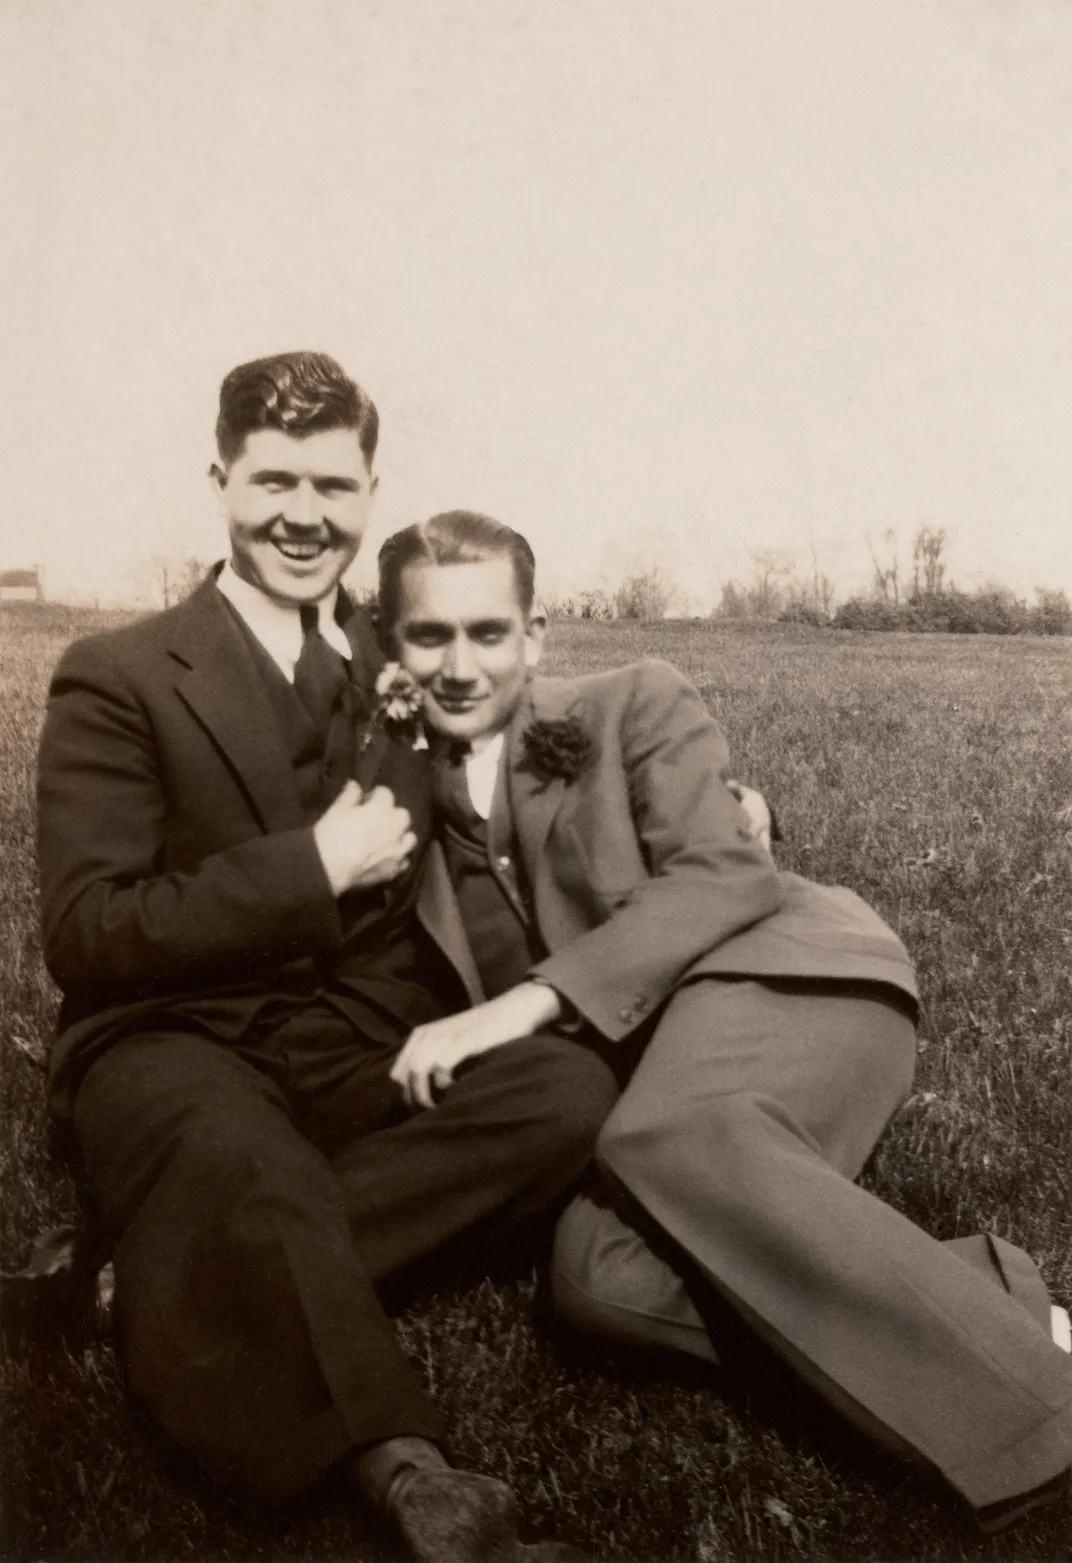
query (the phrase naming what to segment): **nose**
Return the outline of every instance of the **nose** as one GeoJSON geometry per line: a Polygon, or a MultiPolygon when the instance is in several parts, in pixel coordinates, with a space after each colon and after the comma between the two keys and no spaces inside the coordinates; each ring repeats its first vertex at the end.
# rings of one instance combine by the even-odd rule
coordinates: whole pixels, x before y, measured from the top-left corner
{"type": "Polygon", "coordinates": [[[319,526],[321,517],[317,494],[312,484],[306,481],[301,481],[287,494],[283,512],[284,521],[290,526],[311,529],[319,526]]]}
{"type": "Polygon", "coordinates": [[[472,644],[466,636],[456,636],[446,649],[443,664],[443,677],[453,684],[469,684],[475,681],[479,671],[477,667],[472,644]]]}

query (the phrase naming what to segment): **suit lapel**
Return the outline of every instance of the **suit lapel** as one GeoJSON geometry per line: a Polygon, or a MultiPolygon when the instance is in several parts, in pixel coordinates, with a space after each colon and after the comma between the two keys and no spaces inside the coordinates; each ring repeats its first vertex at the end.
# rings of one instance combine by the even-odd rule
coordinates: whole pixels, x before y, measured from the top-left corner
{"type": "Polygon", "coordinates": [[[262,828],[268,831],[295,828],[305,823],[292,766],[279,736],[277,723],[253,657],[213,579],[204,583],[190,599],[183,614],[176,616],[170,651],[177,664],[175,685],[178,695],[205,729],[239,777],[262,828]]]}
{"type": "Polygon", "coordinates": [[[377,723],[366,727],[357,741],[358,747],[355,765],[355,773],[356,779],[363,790],[368,791],[374,786],[387,752],[389,742],[382,728],[377,723]]]}
{"type": "Polygon", "coordinates": [[[462,980],[471,1004],[478,1004],[486,997],[470,946],[440,842],[436,840],[431,843],[425,860],[417,906],[417,915],[422,925],[448,959],[462,980]]]}
{"type": "Polygon", "coordinates": [[[563,801],[566,785],[561,777],[546,779],[534,774],[527,764],[523,736],[526,727],[534,720],[559,720],[574,711],[578,703],[578,696],[574,688],[568,684],[535,678],[532,682],[507,732],[507,796],[514,829],[531,884],[535,889],[540,874],[544,845],[556,814],[563,801]]]}

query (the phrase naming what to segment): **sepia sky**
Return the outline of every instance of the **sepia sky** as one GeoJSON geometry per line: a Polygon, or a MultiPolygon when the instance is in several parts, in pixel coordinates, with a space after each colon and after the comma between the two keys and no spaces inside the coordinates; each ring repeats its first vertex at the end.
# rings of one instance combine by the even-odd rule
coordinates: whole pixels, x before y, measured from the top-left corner
{"type": "Polygon", "coordinates": [[[867,541],[896,526],[906,541],[922,520],[949,530],[955,579],[1072,587],[1072,5],[1059,0],[296,0],[6,0],[0,11],[0,174],[5,215],[0,566],[44,563],[51,596],[130,597],[148,554],[224,551],[206,480],[219,379],[238,360],[296,346],[330,350],[373,393],[384,419],[377,533],[453,505],[485,509],[529,533],[554,592],[616,581],[627,567],[659,560],[679,585],[681,606],[708,606],[758,547],[811,556],[845,588],[867,581],[867,541]]]}

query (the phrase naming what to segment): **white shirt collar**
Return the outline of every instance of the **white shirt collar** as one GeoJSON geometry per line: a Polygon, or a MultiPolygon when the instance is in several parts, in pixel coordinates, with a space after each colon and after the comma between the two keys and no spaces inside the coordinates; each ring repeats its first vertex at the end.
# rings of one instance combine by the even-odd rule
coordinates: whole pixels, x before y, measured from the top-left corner
{"type": "Polygon", "coordinates": [[[505,732],[501,731],[488,738],[477,741],[466,758],[466,775],[471,799],[476,812],[483,820],[488,820],[491,814],[499,765],[505,741],[505,732]]]}
{"type": "MultiPolygon", "coordinates": [[[[298,606],[280,604],[238,576],[229,560],[217,578],[217,587],[241,617],[251,632],[290,682],[294,679],[294,667],[301,650],[303,637],[298,606]]],[[[339,589],[337,585],[319,604],[319,629],[329,645],[348,660],[352,657],[352,649],[343,629],[334,619],[339,589]]]]}

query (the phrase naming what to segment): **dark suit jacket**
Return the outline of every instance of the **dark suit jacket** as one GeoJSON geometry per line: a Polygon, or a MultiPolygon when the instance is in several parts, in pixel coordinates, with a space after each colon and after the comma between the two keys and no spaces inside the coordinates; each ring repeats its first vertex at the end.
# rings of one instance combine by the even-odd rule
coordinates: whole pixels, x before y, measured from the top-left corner
{"type": "MultiPolygon", "coordinates": [[[[648,661],[573,680],[536,678],[506,737],[506,788],[500,788],[488,828],[493,852],[519,851],[548,957],[535,968],[606,1038],[616,1042],[630,1035],[683,982],[705,974],[869,980],[890,985],[916,1000],[913,970],[902,944],[871,908],[847,888],[818,885],[775,868],[769,855],[751,836],[745,815],[721,781],[729,772],[729,754],[722,734],[696,690],[668,664],[648,661]],[[554,719],[577,716],[593,742],[589,762],[575,781],[542,781],[527,770],[521,733],[533,718],[554,719]]],[[[420,915],[465,981],[471,1000],[483,996],[438,843],[430,852],[419,904],[420,915]]]]}
{"type": "MultiPolygon", "coordinates": [[[[52,1063],[55,1108],[62,1116],[69,1107],[73,1063],[83,1066],[120,1027],[195,995],[263,992],[284,974],[361,964],[361,952],[344,943],[344,919],[324,873],[266,690],[249,646],[211,578],[180,606],[131,626],[72,644],[53,677],[39,759],[39,853],[45,962],[65,994],[52,1063]]],[[[430,792],[425,757],[389,740],[376,725],[356,768],[364,785],[382,781],[408,809],[425,840],[430,830],[430,792]]],[[[370,689],[383,660],[367,617],[357,610],[346,625],[354,648],[354,680],[370,689]]],[[[380,891],[365,892],[372,913],[383,904],[380,891]]],[[[349,911],[361,919],[360,892],[349,911]]]]}

